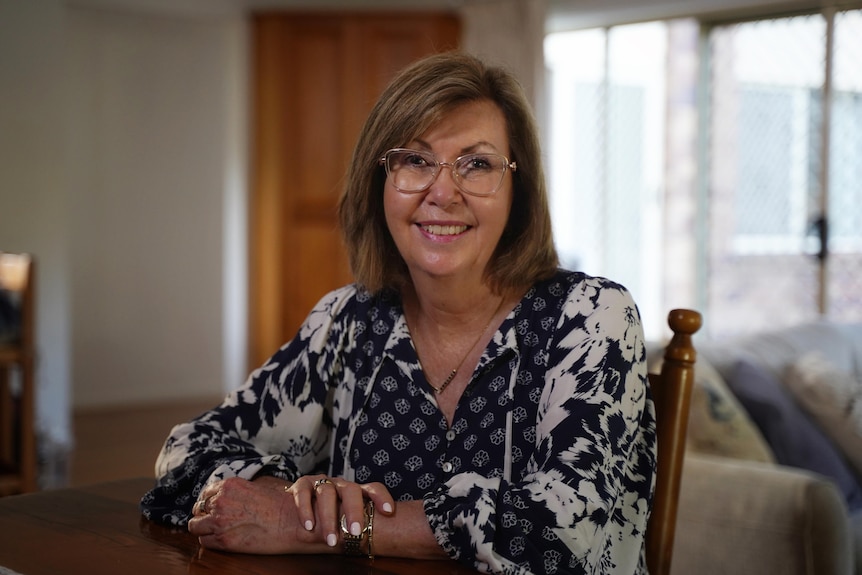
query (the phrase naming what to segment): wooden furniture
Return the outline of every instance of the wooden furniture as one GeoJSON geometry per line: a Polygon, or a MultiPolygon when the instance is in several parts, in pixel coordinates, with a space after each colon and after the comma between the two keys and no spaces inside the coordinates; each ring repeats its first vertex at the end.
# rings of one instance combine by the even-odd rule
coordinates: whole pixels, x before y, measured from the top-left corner
{"type": "Polygon", "coordinates": [[[672,339],[665,349],[664,360],[659,374],[650,374],[650,385],[655,406],[658,448],[656,484],[653,506],[646,533],[646,548],[647,562],[650,575],[666,575],[670,572],[681,478],[685,448],[689,409],[694,378],[694,366],[696,355],[691,336],[701,327],[702,317],[697,311],[677,309],[669,312],[668,323],[673,333],[672,339]]]}
{"type": "Polygon", "coordinates": [[[34,298],[35,265],[31,255],[0,252],[0,287],[12,295],[20,314],[20,333],[10,342],[0,342],[0,496],[37,490],[37,467],[35,429],[35,311],[34,298]]]}
{"type": "Polygon", "coordinates": [[[346,573],[361,573],[365,575],[465,575],[475,572],[452,561],[427,561],[386,558],[349,558],[339,555],[286,555],[268,556],[218,552],[201,548],[196,538],[183,529],[166,527],[143,519],[138,508],[139,499],[153,484],[153,479],[131,479],[80,488],[52,490],[0,499],[0,573],[4,568],[27,575],[117,575],[204,575],[268,575],[342,575],[346,573]]]}

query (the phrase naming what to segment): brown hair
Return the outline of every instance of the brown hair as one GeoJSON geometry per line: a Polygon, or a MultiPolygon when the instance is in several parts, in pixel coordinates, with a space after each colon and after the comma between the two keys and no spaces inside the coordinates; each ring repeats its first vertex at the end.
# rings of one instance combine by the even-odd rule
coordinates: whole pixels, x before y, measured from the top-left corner
{"type": "Polygon", "coordinates": [[[383,92],[367,119],[355,148],[347,174],[347,184],[339,200],[338,216],[355,280],[373,293],[388,288],[397,289],[410,282],[408,270],[389,232],[384,216],[383,191],[386,174],[378,160],[386,150],[404,145],[424,133],[460,104],[487,99],[496,104],[506,118],[511,157],[518,167],[513,174],[513,201],[508,222],[485,273],[486,281],[493,290],[500,293],[513,289],[522,289],[553,274],[559,262],[553,242],[545,179],[537,130],[530,106],[517,80],[505,69],[487,65],[477,58],[460,52],[449,52],[424,58],[403,69],[383,92]]]}

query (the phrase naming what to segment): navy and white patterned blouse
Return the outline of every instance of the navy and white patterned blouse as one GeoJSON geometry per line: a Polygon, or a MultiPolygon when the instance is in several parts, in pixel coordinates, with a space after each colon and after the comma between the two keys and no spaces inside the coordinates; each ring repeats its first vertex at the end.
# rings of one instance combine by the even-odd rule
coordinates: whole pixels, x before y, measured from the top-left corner
{"type": "Polygon", "coordinates": [[[307,474],[323,473],[363,483],[382,481],[396,499],[421,499],[437,541],[451,557],[487,573],[535,573],[646,574],[643,540],[654,485],[655,441],[654,411],[646,383],[645,350],[639,313],[629,293],[617,283],[562,270],[553,278],[536,284],[505,319],[484,352],[448,426],[423,373],[397,295],[374,296],[351,285],[332,292],[317,304],[296,336],[217,408],[173,429],[156,463],[157,486],[141,499],[143,514],[150,519],[184,526],[205,482],[237,475],[248,479],[266,473],[291,480],[307,474]]]}

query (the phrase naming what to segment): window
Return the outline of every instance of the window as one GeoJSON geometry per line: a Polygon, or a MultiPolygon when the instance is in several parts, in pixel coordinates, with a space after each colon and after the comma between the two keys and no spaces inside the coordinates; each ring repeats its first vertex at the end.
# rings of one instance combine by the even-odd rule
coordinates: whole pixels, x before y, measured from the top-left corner
{"type": "Polygon", "coordinates": [[[826,316],[847,320],[862,320],[862,206],[862,11],[826,12],[715,26],[680,20],[551,34],[545,42],[551,122],[547,132],[551,202],[558,248],[566,265],[619,281],[633,291],[647,326],[664,324],[664,316],[671,307],[693,306],[705,312],[705,333],[716,336],[771,328],[826,316]]]}
{"type": "MultiPolygon", "coordinates": [[[[548,35],[545,45],[551,118],[546,148],[548,157],[551,205],[556,241],[564,266],[617,280],[633,292],[647,328],[664,329],[666,312],[662,268],[669,253],[664,248],[663,228],[669,195],[667,151],[668,129],[680,125],[667,122],[670,26],[662,22],[548,35]]],[[[694,151],[677,154],[676,175],[683,172],[693,173],[694,151]]],[[[679,60],[686,52],[696,59],[696,29],[690,25],[692,41],[687,49],[673,52],[679,60]]]]}
{"type": "Polygon", "coordinates": [[[714,335],[747,331],[812,320],[822,316],[843,320],[862,319],[862,301],[857,295],[862,284],[862,228],[858,224],[862,215],[862,175],[859,160],[862,125],[859,121],[862,68],[862,22],[859,10],[781,18],[714,27],[709,31],[710,73],[708,118],[709,170],[707,195],[709,238],[708,310],[714,335]],[[827,221],[826,245],[821,242],[820,225],[827,221]]]}

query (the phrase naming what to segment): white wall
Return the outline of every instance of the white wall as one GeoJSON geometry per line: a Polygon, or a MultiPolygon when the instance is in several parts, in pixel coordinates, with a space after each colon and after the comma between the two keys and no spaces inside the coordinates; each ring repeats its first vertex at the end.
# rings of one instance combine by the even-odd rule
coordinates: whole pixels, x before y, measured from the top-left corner
{"type": "Polygon", "coordinates": [[[38,423],[47,444],[71,445],[70,409],[219,396],[245,378],[245,205],[247,29],[240,11],[160,13],[104,10],[57,0],[0,0],[0,250],[34,252],[38,263],[38,423]]]}
{"type": "Polygon", "coordinates": [[[225,349],[226,247],[236,248],[237,237],[229,237],[228,217],[242,214],[243,193],[228,168],[242,162],[234,142],[237,100],[232,92],[243,76],[242,63],[233,52],[242,52],[240,24],[228,17],[200,17],[116,12],[77,7],[68,11],[69,193],[69,220],[74,406],[83,407],[221,395],[227,386],[239,384],[242,378],[228,382],[224,357],[243,352],[245,345],[225,349]]]}
{"type": "Polygon", "coordinates": [[[42,0],[38,1],[0,0],[0,249],[7,251],[30,251],[37,259],[38,345],[40,349],[37,397],[38,423],[49,438],[60,443],[69,442],[69,342],[68,277],[69,261],[67,208],[69,202],[64,185],[66,171],[63,137],[65,123],[63,69],[65,15],[59,1],[42,0]]]}

